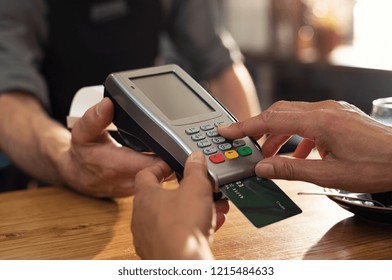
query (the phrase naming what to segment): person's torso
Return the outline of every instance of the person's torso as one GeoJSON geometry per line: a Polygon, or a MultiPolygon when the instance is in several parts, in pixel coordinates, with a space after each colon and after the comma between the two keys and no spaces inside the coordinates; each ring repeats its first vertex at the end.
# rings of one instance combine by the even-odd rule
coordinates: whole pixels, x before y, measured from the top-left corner
{"type": "Polygon", "coordinates": [[[163,17],[160,0],[46,0],[48,7],[48,24],[49,34],[42,71],[47,80],[51,101],[51,105],[53,116],[64,124],[74,93],[83,86],[102,84],[109,73],[124,70],[146,67],[153,65],[158,52],[159,36],[162,26],[163,17]]]}

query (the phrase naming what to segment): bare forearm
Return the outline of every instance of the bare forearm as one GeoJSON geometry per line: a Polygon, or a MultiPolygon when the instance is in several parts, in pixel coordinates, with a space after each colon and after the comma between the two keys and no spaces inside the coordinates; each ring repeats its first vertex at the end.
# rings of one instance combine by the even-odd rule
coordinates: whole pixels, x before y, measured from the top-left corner
{"type": "Polygon", "coordinates": [[[27,94],[22,93],[0,94],[0,149],[9,156],[13,162],[19,166],[28,173],[39,179],[54,183],[61,183],[60,175],[56,166],[61,152],[69,148],[70,138],[70,132],[50,118],[37,100],[33,97],[27,94]]]}
{"type": "Polygon", "coordinates": [[[213,95],[219,100],[240,120],[244,120],[261,113],[260,105],[253,82],[247,70],[243,64],[236,64],[227,69],[219,76],[211,80],[209,89],[212,95],[213,95]]]}

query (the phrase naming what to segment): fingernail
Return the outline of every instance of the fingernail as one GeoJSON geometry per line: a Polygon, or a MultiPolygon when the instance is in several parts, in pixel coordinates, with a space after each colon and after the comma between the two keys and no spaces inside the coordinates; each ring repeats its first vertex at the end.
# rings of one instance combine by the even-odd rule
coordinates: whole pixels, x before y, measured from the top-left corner
{"type": "Polygon", "coordinates": [[[205,160],[204,154],[202,152],[198,151],[194,152],[190,155],[189,161],[191,161],[189,162],[204,164],[205,160]]]}
{"type": "Polygon", "coordinates": [[[96,107],[96,112],[97,116],[101,116],[102,108],[104,100],[103,98],[96,106],[95,109],[96,107]]]}
{"type": "Polygon", "coordinates": [[[275,172],[274,171],[274,167],[272,164],[268,163],[258,163],[255,168],[256,174],[257,175],[261,177],[269,177],[273,176],[275,172]]]}

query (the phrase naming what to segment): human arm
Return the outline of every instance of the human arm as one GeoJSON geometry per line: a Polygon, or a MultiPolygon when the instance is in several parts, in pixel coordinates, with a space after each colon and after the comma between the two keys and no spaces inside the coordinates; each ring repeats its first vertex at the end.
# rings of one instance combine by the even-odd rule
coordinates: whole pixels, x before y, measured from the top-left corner
{"type": "Polygon", "coordinates": [[[66,185],[83,193],[96,196],[123,196],[132,194],[135,173],[160,159],[140,154],[121,146],[110,138],[105,128],[111,121],[113,114],[113,106],[109,100],[105,100],[87,112],[75,126],[71,132],[51,118],[49,114],[51,99],[48,92],[47,82],[41,72],[43,68],[49,26],[47,26],[48,8],[44,0],[18,1],[5,0],[0,2],[0,141],[0,148],[14,163],[33,176],[49,183],[66,185]]]}
{"type": "Polygon", "coordinates": [[[256,174],[262,177],[270,178],[307,181],[324,187],[344,189],[348,191],[373,193],[391,191],[392,175],[390,171],[392,167],[392,128],[378,123],[354,106],[344,102],[327,101],[313,103],[299,102],[278,102],[256,117],[225,127],[219,128],[219,132],[224,136],[230,138],[238,138],[248,135],[257,139],[265,134],[269,135],[261,148],[265,157],[256,167],[256,174]],[[291,157],[274,155],[286,140],[294,133],[304,138],[291,157]],[[320,154],[321,159],[306,159],[314,147],[320,154]]]}
{"type": "Polygon", "coordinates": [[[210,80],[208,84],[210,93],[227,107],[229,111],[233,113],[239,120],[244,120],[261,113],[260,103],[250,74],[242,63],[237,63],[227,67],[224,71],[210,80]]]}
{"type": "Polygon", "coordinates": [[[165,163],[161,162],[138,173],[135,182],[135,193],[131,226],[134,244],[137,252],[142,259],[212,259],[213,257],[210,247],[213,232],[223,224],[225,216],[229,209],[228,202],[223,199],[213,204],[212,193],[213,187],[207,175],[207,169],[204,155],[197,151],[189,157],[185,165],[184,176],[178,189],[172,190],[162,188],[160,182],[172,171],[165,163]]]}
{"type": "Polygon", "coordinates": [[[229,32],[225,29],[222,23],[218,21],[219,16],[214,13],[220,10],[217,1],[213,0],[174,0],[168,18],[168,33],[171,40],[174,44],[176,53],[180,58],[180,62],[175,61],[192,75],[197,81],[205,83],[208,91],[224,105],[239,119],[245,119],[258,114],[260,111],[260,105],[253,81],[243,62],[243,57],[239,48],[229,32]]]}
{"type": "Polygon", "coordinates": [[[71,132],[52,119],[48,115],[36,98],[28,94],[19,92],[0,94],[0,149],[16,164],[28,173],[41,180],[54,184],[60,184],[68,186],[82,193],[99,197],[112,197],[125,196],[133,194],[134,175],[140,170],[160,160],[154,157],[143,155],[121,146],[113,140],[105,129],[111,122],[113,114],[113,106],[110,100],[106,99],[87,111],[85,115],[75,125],[71,132]]]}

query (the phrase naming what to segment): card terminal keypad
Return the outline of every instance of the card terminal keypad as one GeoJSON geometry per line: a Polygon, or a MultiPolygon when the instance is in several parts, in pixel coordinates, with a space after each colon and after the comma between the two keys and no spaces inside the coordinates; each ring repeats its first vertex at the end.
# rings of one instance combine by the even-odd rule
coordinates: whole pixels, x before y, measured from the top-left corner
{"type": "Polygon", "coordinates": [[[223,137],[217,132],[216,127],[224,123],[223,121],[221,122],[217,122],[214,124],[204,124],[200,126],[186,128],[185,132],[197,145],[209,159],[213,163],[218,164],[226,161],[227,160],[234,160],[243,157],[248,156],[252,154],[252,148],[246,145],[246,143],[243,139],[229,140],[223,137]]]}

